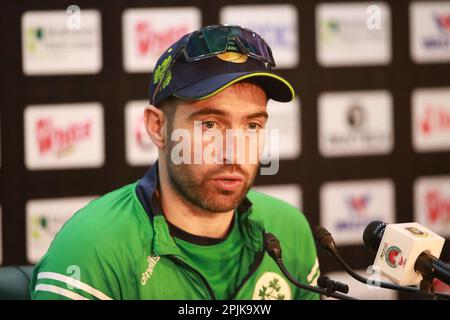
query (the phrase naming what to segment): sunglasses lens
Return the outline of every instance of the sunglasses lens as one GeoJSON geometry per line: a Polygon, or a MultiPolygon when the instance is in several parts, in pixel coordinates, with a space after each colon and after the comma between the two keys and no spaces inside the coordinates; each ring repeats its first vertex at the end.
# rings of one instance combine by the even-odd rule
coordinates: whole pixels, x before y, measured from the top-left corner
{"type": "Polygon", "coordinates": [[[186,53],[189,58],[194,58],[202,56],[209,53],[209,50],[205,41],[204,40],[204,36],[201,32],[197,32],[193,34],[192,34],[189,39],[186,48],[186,53]]]}
{"type": "Polygon", "coordinates": [[[216,53],[225,51],[228,44],[229,37],[229,33],[228,28],[224,27],[215,27],[217,28],[212,28],[204,31],[203,33],[205,37],[205,40],[211,53],[216,53]]]}
{"type": "Polygon", "coordinates": [[[220,53],[225,52],[230,44],[230,40],[234,38],[240,43],[241,49],[246,53],[254,57],[274,65],[273,57],[270,50],[264,40],[255,33],[250,30],[235,26],[215,26],[205,28],[194,33],[189,37],[186,49],[186,53],[187,57],[194,60],[199,58],[206,57],[220,53]]]}
{"type": "Polygon", "coordinates": [[[244,30],[242,38],[243,38],[251,53],[255,54],[255,55],[260,57],[269,62],[270,61],[272,60],[267,49],[267,46],[263,40],[259,36],[252,32],[248,30],[244,30]]]}
{"type": "Polygon", "coordinates": [[[195,33],[190,37],[187,45],[186,52],[189,58],[197,58],[206,55],[213,54],[225,51],[228,43],[228,38],[229,34],[227,29],[222,27],[213,28],[201,30],[195,33]]]}

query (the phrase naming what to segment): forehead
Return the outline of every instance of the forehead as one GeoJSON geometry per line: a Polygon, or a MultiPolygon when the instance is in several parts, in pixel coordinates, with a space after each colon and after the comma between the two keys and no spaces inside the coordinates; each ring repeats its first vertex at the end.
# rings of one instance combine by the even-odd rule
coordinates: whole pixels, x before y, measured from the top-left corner
{"type": "Polygon", "coordinates": [[[224,110],[236,115],[243,113],[266,110],[267,102],[267,98],[266,94],[262,88],[256,84],[245,82],[240,83],[236,83],[226,88],[219,93],[211,97],[202,100],[194,101],[180,105],[184,110],[183,114],[189,115],[190,113],[203,108],[211,108],[224,110]]]}

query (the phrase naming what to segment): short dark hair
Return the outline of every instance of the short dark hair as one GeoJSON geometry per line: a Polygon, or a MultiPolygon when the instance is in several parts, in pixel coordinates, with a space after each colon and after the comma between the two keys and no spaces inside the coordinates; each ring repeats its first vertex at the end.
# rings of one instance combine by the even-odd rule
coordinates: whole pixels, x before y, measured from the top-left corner
{"type": "Polygon", "coordinates": [[[171,133],[173,126],[173,122],[175,117],[176,109],[177,111],[177,106],[183,102],[183,100],[178,98],[174,96],[171,96],[161,102],[159,107],[158,108],[162,111],[165,116],[167,123],[167,132],[171,133]]]}

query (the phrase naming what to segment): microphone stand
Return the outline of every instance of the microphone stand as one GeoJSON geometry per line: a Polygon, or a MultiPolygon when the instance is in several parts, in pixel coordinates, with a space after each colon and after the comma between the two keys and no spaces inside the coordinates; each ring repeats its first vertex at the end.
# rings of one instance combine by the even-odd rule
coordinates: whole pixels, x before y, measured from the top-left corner
{"type": "Polygon", "coordinates": [[[345,300],[356,300],[358,299],[337,293],[332,292],[332,290],[325,290],[317,287],[304,284],[295,279],[289,272],[286,268],[282,260],[281,246],[279,241],[276,236],[270,233],[264,233],[264,249],[269,255],[276,263],[279,267],[283,274],[287,277],[290,282],[301,289],[317,293],[338,299],[345,300]]]}
{"type": "Polygon", "coordinates": [[[342,300],[358,300],[358,299],[345,295],[337,293],[331,292],[327,290],[320,289],[316,287],[304,284],[296,280],[288,271],[285,267],[284,264],[280,258],[279,260],[275,260],[275,261],[284,275],[289,279],[291,283],[300,288],[306,290],[321,294],[326,296],[331,297],[342,300]]]}

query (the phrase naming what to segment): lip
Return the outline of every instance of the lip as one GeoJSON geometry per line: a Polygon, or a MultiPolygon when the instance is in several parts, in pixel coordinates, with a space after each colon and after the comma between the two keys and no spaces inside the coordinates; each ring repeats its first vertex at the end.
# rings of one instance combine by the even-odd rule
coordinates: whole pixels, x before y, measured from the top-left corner
{"type": "Polygon", "coordinates": [[[244,181],[243,177],[241,175],[233,174],[222,174],[224,175],[220,175],[213,178],[212,180],[233,180],[244,181]]]}
{"type": "Polygon", "coordinates": [[[243,177],[239,175],[229,174],[224,174],[226,175],[221,175],[214,177],[214,178],[210,180],[220,189],[228,191],[233,191],[241,187],[244,181],[243,177]]]}

